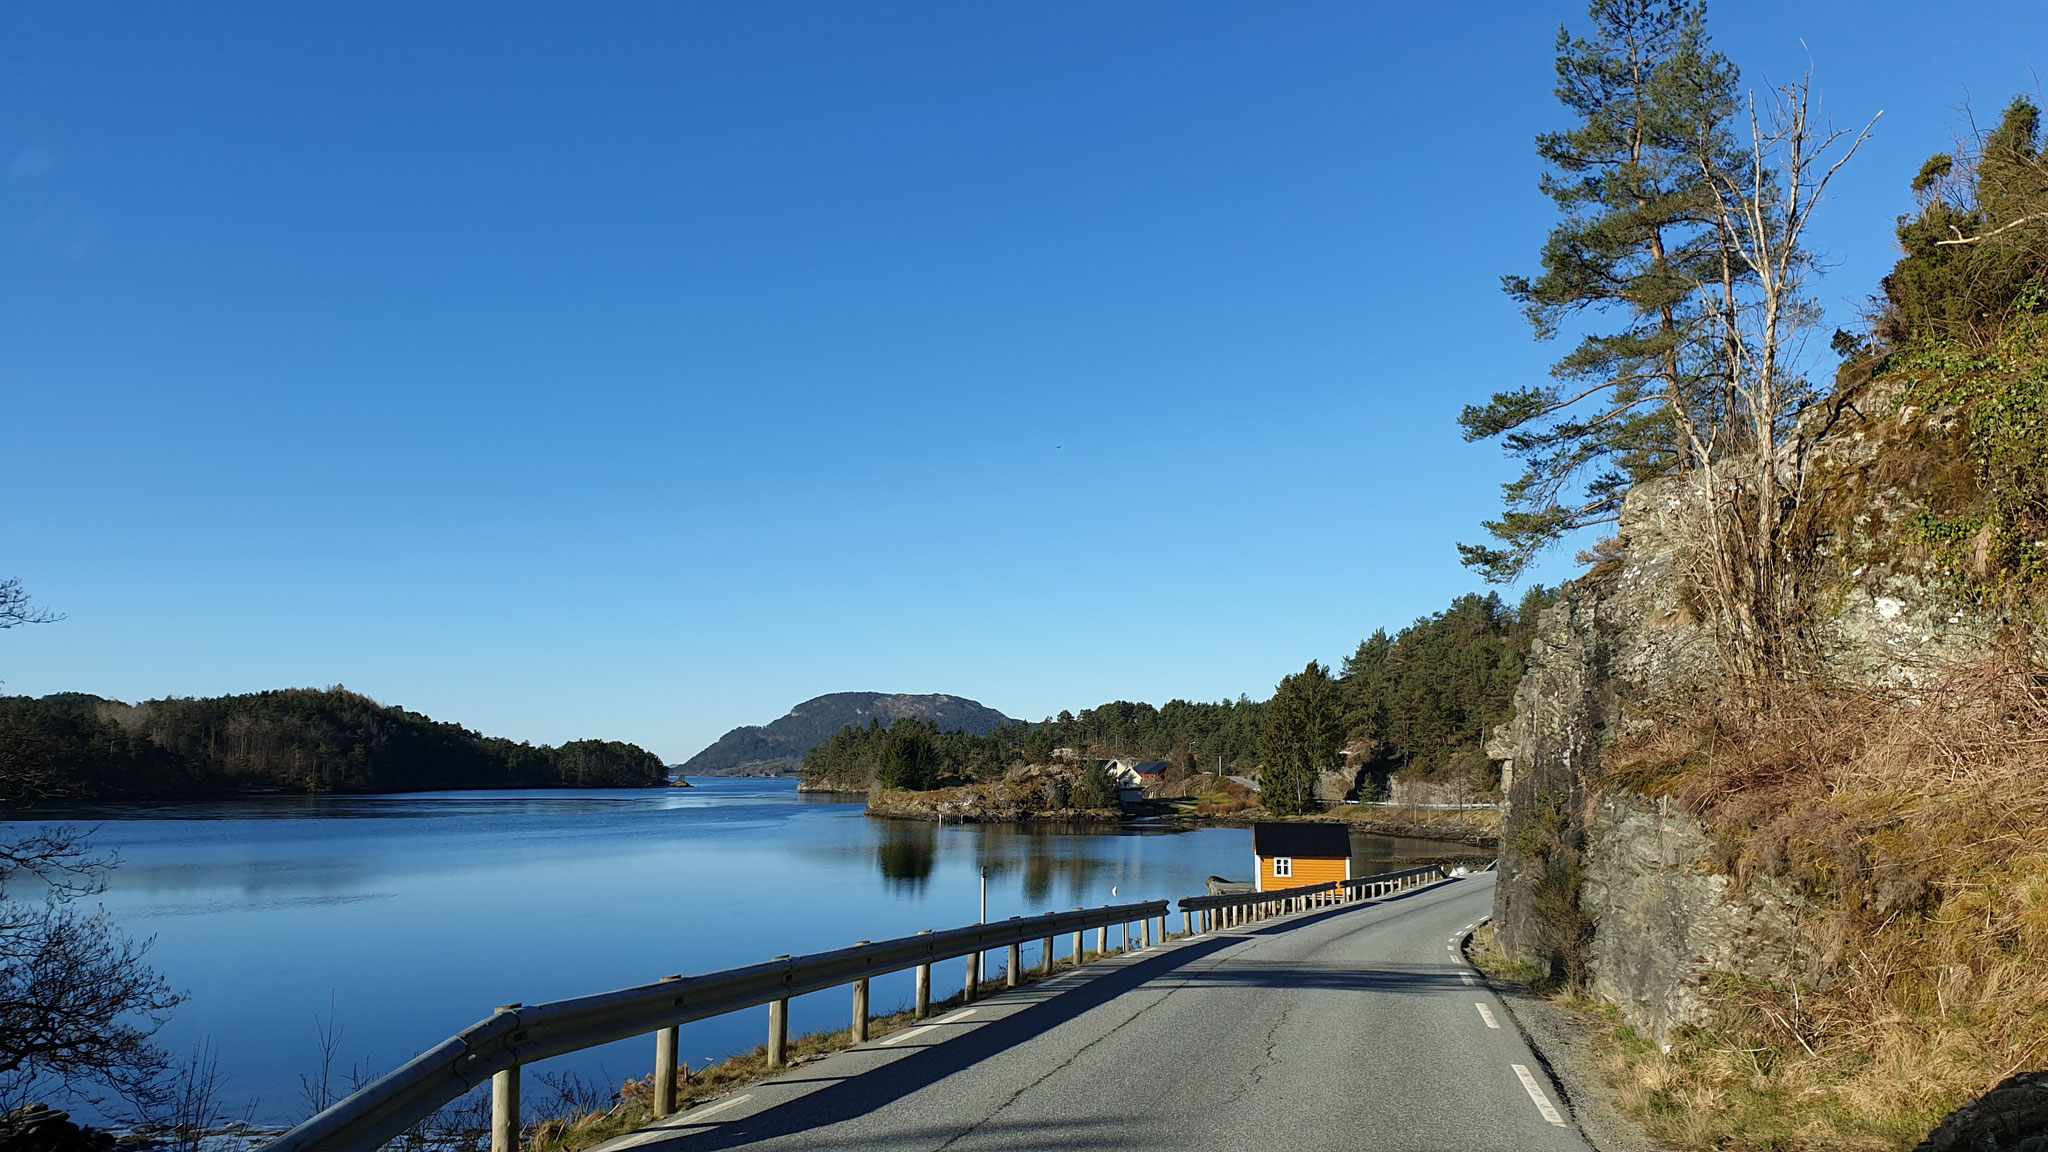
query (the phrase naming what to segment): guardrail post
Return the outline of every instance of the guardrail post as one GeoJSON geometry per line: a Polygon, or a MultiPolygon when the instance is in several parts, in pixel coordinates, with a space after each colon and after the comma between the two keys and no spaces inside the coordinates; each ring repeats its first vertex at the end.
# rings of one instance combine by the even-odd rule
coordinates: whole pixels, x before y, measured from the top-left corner
{"type": "MultiPolygon", "coordinates": [[[[679,1049],[679,1026],[669,1026],[656,1031],[655,1078],[653,1097],[653,1114],[656,1120],[673,1114],[676,1109],[677,1080],[679,1049]]],[[[683,979],[679,974],[662,978],[662,983],[675,982],[683,979]]]]}
{"type": "Polygon", "coordinates": [[[1048,936],[1043,941],[1043,952],[1042,956],[1043,962],[1042,975],[1049,978],[1054,970],[1054,959],[1055,941],[1054,937],[1048,936]]]}
{"type": "Polygon", "coordinates": [[[1108,926],[1104,924],[1098,928],[1097,945],[1097,951],[1099,955],[1108,956],[1108,926]]]}
{"type": "Polygon", "coordinates": [[[1152,945],[1151,932],[1151,921],[1149,917],[1140,921],[1140,949],[1148,948],[1152,945]]]}
{"type": "MultiPolygon", "coordinates": [[[[852,1020],[850,1032],[851,1043],[858,1044],[866,1042],[869,1038],[870,994],[870,978],[863,977],[854,982],[852,1020]]],[[[855,947],[868,945],[870,941],[857,941],[855,947]]]]}
{"type": "Polygon", "coordinates": [[[963,994],[963,1003],[974,1003],[978,997],[978,987],[980,980],[983,954],[977,951],[968,955],[969,962],[963,994]]]}
{"type": "Polygon", "coordinates": [[[767,1063],[769,1068],[780,1068],[786,1064],[788,1032],[788,999],[779,999],[770,1003],[769,1032],[767,1046],[767,1063]]]}
{"type": "MultiPolygon", "coordinates": [[[[1076,930],[1073,934],[1073,964],[1077,969],[1085,963],[1085,930],[1076,930]]],[[[1083,909],[1076,909],[1077,912],[1083,909]]]]}
{"type": "Polygon", "coordinates": [[[1009,988],[1014,988],[1018,986],[1021,964],[1021,944],[1013,943],[1009,946],[1007,963],[1005,985],[1009,988]]]}
{"type": "MultiPolygon", "coordinates": [[[[518,1152],[520,1128],[520,1068],[517,1064],[493,1075],[492,1083],[491,1152],[518,1152]]],[[[517,1011],[523,1004],[515,1003],[498,1007],[497,1012],[517,1011]]]]}

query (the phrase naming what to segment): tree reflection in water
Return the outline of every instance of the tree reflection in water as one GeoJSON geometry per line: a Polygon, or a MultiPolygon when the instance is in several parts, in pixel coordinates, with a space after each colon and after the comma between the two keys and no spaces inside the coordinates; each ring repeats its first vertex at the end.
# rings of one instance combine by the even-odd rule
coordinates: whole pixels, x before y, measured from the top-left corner
{"type": "Polygon", "coordinates": [[[936,860],[937,826],[922,821],[884,820],[876,850],[877,864],[882,877],[893,891],[922,892],[928,882],[936,860]]]}

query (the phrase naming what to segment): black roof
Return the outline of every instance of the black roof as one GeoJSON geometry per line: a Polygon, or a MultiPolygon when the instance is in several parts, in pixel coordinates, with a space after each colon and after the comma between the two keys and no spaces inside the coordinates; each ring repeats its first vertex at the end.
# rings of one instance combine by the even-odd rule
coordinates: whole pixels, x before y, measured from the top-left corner
{"type": "Polygon", "coordinates": [[[1256,823],[1253,828],[1255,854],[1260,857],[1296,857],[1342,859],[1351,857],[1350,835],[1346,825],[1327,823],[1256,823]]]}

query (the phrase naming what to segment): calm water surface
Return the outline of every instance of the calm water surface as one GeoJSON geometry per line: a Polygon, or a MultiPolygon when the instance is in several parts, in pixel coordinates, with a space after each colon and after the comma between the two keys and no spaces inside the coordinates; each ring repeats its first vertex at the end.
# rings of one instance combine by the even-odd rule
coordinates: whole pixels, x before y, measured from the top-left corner
{"type": "MultiPolygon", "coordinates": [[[[1221,828],[1032,829],[872,820],[847,799],[798,795],[793,780],[703,779],[692,789],[434,793],[359,797],[283,797],[49,814],[97,827],[93,842],[121,855],[102,902],[130,935],[155,938],[150,962],[189,998],[161,1035],[174,1051],[211,1037],[236,1100],[254,1099],[259,1122],[288,1123],[306,1115],[298,1080],[318,1062],[318,1022],[333,1017],[343,1029],[337,1062],[384,1072],[509,1002],[537,1002],[836,947],[976,921],[981,867],[987,867],[989,918],[1200,893],[1208,875],[1250,876],[1250,831],[1221,828]]],[[[766,1031],[764,1009],[686,1026],[683,1053],[692,1063],[755,1047],[766,1031]]],[[[550,1063],[611,1085],[648,1072],[653,1042],[636,1040],[550,1063]]],[[[843,1027],[849,993],[840,989],[794,1002],[793,1032],[843,1027]]],[[[1462,851],[1460,846],[1354,836],[1361,863],[1462,851]]],[[[909,1003],[909,973],[875,982],[877,1012],[909,1003]]],[[[945,995],[963,980],[965,962],[950,963],[934,980],[945,995]]]]}

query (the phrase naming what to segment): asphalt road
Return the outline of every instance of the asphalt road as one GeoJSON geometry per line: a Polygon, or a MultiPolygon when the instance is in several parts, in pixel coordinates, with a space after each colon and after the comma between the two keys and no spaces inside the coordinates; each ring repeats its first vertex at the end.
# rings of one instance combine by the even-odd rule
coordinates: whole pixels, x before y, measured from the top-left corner
{"type": "Polygon", "coordinates": [[[982,1001],[970,1010],[819,1060],[604,1146],[686,1152],[737,1148],[775,1150],[1213,1149],[1217,1152],[1311,1152],[1321,1150],[1586,1150],[1549,1081],[1500,1005],[1470,973],[1454,942],[1491,907],[1493,876],[1482,873],[1381,902],[1269,921],[1100,963],[1053,981],[982,1001]]]}

